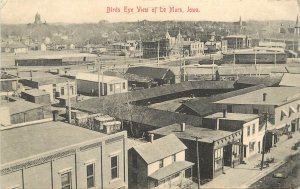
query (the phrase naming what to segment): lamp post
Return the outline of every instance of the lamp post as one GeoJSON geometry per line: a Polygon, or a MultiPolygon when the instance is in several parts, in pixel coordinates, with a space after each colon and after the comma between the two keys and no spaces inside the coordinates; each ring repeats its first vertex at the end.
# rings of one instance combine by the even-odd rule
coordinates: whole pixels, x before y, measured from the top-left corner
{"type": "Polygon", "coordinates": [[[199,153],[199,146],[198,142],[199,144],[199,139],[201,139],[200,137],[196,136],[191,136],[196,139],[196,147],[197,161],[197,177],[198,189],[200,189],[200,182],[201,184],[200,175],[200,168],[199,153]]]}

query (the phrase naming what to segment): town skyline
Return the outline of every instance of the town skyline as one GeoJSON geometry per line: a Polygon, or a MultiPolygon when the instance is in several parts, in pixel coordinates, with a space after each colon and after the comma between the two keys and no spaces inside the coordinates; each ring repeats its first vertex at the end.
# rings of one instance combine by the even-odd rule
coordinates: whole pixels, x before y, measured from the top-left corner
{"type": "Polygon", "coordinates": [[[184,6],[178,1],[171,0],[160,2],[155,0],[151,1],[138,1],[134,0],[118,1],[108,1],[92,0],[87,3],[87,1],[81,0],[75,2],[68,0],[57,2],[57,0],[52,1],[46,0],[39,1],[33,0],[18,1],[14,0],[10,0],[2,7],[1,14],[1,24],[27,24],[32,22],[33,16],[38,12],[41,16],[43,21],[50,23],[96,23],[102,20],[107,20],[110,22],[134,22],[139,20],[160,21],[170,20],[181,21],[205,21],[228,22],[237,21],[241,16],[243,20],[255,20],[259,21],[274,20],[294,20],[299,14],[299,4],[296,0],[280,1],[263,0],[258,2],[254,2],[249,0],[232,0],[225,3],[221,0],[214,0],[210,1],[206,0],[188,0],[184,6]],[[172,7],[182,8],[184,12],[180,13],[176,12],[172,13],[165,12],[165,13],[160,12],[154,13],[150,12],[137,13],[139,12],[127,13],[123,10],[125,6],[135,9],[139,6],[151,9],[155,6],[160,7],[164,7],[168,9],[172,7]],[[194,13],[189,13],[184,9],[188,7],[191,8],[198,8],[200,12],[194,13]],[[121,9],[120,11],[107,13],[108,7],[121,9]]]}

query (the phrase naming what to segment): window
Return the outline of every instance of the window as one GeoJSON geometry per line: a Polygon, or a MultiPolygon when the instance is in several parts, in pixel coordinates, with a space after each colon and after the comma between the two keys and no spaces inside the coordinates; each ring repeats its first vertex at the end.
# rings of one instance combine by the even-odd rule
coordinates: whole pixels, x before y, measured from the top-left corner
{"type": "Polygon", "coordinates": [[[127,83],[123,82],[123,89],[126,89],[126,84],[127,83]]]}
{"type": "Polygon", "coordinates": [[[247,129],[247,136],[250,136],[250,126],[248,126],[247,129]]]}
{"type": "Polygon", "coordinates": [[[172,158],[172,162],[176,162],[176,154],[173,154],[171,158],[172,158]]]}
{"type": "Polygon", "coordinates": [[[255,142],[249,142],[249,152],[253,152],[255,147],[255,142]]]}
{"type": "Polygon", "coordinates": [[[113,84],[110,84],[110,90],[112,93],[113,89],[113,84]]]}
{"type": "Polygon", "coordinates": [[[87,174],[87,188],[90,188],[95,187],[95,174],[94,170],[95,172],[94,166],[95,168],[95,164],[90,164],[86,166],[87,174]]]}
{"type": "Polygon", "coordinates": [[[119,158],[118,156],[115,156],[111,157],[111,179],[114,179],[119,177],[119,164],[118,160],[119,162],[119,158]]]}
{"type": "Polygon", "coordinates": [[[252,129],[252,134],[255,134],[255,124],[253,124],[252,129]]]}
{"type": "Polygon", "coordinates": [[[232,105],[227,105],[227,112],[232,113],[233,109],[232,111],[232,105]]]}
{"type": "Polygon", "coordinates": [[[253,114],[258,114],[259,112],[259,110],[257,109],[253,109],[253,114]]]}
{"type": "Polygon", "coordinates": [[[61,87],[61,95],[64,95],[64,87],[61,87]]]}
{"type": "Polygon", "coordinates": [[[159,168],[162,168],[163,166],[163,160],[159,160],[159,168]]]}
{"type": "Polygon", "coordinates": [[[218,148],[220,149],[216,149],[215,152],[215,159],[219,159],[223,157],[223,148],[218,148]]]}
{"type": "Polygon", "coordinates": [[[71,179],[71,172],[68,172],[61,174],[61,181],[62,189],[71,189],[72,187],[71,182],[72,184],[71,179]]]}

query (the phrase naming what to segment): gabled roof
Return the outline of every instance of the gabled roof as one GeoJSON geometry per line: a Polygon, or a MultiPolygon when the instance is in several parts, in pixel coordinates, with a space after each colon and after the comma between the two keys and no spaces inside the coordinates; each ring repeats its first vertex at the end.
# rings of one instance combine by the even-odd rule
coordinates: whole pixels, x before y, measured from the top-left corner
{"type": "Polygon", "coordinates": [[[293,74],[287,73],[285,74],[284,74],[279,84],[281,86],[287,86],[296,87],[300,87],[300,74],[293,74]]]}
{"type": "Polygon", "coordinates": [[[157,161],[187,149],[187,147],[173,134],[171,134],[164,137],[154,140],[151,144],[151,142],[139,145],[140,146],[134,147],[135,150],[147,164],[150,164],[157,161]]]}
{"type": "Polygon", "coordinates": [[[281,77],[265,77],[261,78],[257,77],[243,76],[242,77],[238,77],[240,78],[236,81],[236,84],[241,84],[254,85],[258,85],[262,84],[268,87],[271,87],[278,86],[279,83],[281,79],[281,77]]]}
{"type": "Polygon", "coordinates": [[[214,113],[213,107],[213,103],[220,100],[236,96],[237,95],[245,94],[249,92],[261,89],[266,87],[263,85],[258,85],[256,86],[250,87],[243,89],[238,90],[225,93],[216,95],[213,96],[200,98],[196,100],[187,102],[181,105],[182,106],[177,109],[180,109],[184,107],[187,107],[195,112],[200,116],[204,116],[209,114],[214,113]]]}
{"type": "Polygon", "coordinates": [[[166,68],[161,68],[151,67],[142,66],[138,67],[132,67],[128,68],[127,73],[133,74],[145,77],[147,77],[155,79],[163,79],[165,75],[170,69],[166,68]]]}

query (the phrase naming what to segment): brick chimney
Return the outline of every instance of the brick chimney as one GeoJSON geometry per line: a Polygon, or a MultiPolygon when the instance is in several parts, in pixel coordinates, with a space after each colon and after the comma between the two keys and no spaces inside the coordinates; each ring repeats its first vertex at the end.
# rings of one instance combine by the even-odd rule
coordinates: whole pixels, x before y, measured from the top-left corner
{"type": "Polygon", "coordinates": [[[263,101],[265,102],[267,99],[267,93],[263,93],[263,101]]]}
{"type": "Polygon", "coordinates": [[[184,132],[185,130],[185,126],[186,126],[184,122],[180,124],[180,128],[181,132],[184,132]]]}

